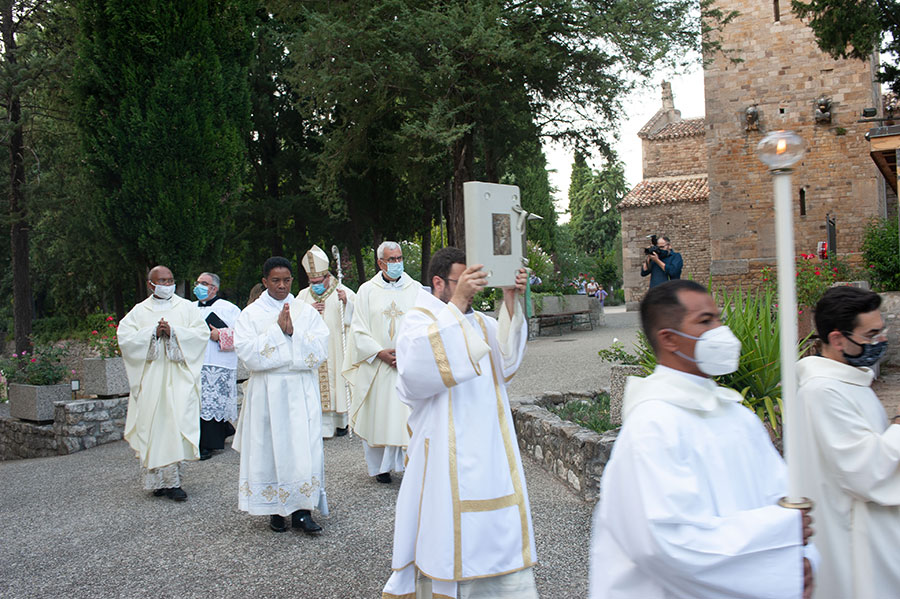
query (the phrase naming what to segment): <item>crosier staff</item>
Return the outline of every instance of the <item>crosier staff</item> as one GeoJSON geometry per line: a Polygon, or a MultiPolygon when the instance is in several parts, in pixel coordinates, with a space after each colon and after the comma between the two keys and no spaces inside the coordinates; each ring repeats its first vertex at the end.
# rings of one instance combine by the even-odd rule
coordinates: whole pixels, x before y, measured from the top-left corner
{"type": "MultiPolygon", "coordinates": [[[[339,301],[341,329],[341,335],[343,355],[346,355],[347,344],[346,335],[346,329],[344,323],[344,302],[339,301]]],[[[342,279],[341,256],[337,245],[333,245],[331,251],[336,263],[338,286],[342,285],[342,279]]],[[[345,379],[344,381],[346,397],[349,399],[351,394],[349,384],[345,379]]],[[[348,421],[347,427],[348,429],[348,436],[352,439],[353,433],[348,421]]]]}

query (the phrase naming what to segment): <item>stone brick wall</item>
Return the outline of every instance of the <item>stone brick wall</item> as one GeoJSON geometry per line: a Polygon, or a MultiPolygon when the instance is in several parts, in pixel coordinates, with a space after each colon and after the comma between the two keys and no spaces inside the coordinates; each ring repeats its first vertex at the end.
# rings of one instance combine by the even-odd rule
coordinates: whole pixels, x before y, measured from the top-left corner
{"type": "Polygon", "coordinates": [[[591,398],[586,394],[561,393],[539,397],[523,397],[510,399],[510,404],[520,449],[522,453],[530,454],[547,470],[564,482],[575,492],[587,501],[595,501],[599,496],[600,482],[603,470],[608,461],[618,430],[600,434],[570,422],[564,421],[543,407],[547,402],[558,403],[578,398],[591,398]]]}
{"type": "Polygon", "coordinates": [[[669,236],[673,249],[681,254],[685,265],[681,276],[706,284],[710,274],[710,236],[708,206],[706,202],[682,202],[675,204],[666,204],[643,207],[625,208],[621,209],[623,253],[623,282],[626,302],[633,303],[641,301],[649,286],[649,277],[640,277],[641,265],[645,256],[643,249],[649,245],[648,235],[655,233],[669,236]]]}
{"type": "Polygon", "coordinates": [[[700,136],[663,140],[642,139],[643,178],[696,174],[705,174],[707,169],[707,162],[705,138],[700,136]]]}
{"type": "Polygon", "coordinates": [[[113,399],[95,399],[55,402],[54,423],[42,425],[25,422],[9,417],[8,405],[3,405],[0,414],[0,461],[5,460],[44,457],[67,454],[122,439],[128,400],[127,396],[113,399]]]}
{"type": "Polygon", "coordinates": [[[780,21],[775,21],[772,2],[751,3],[741,0],[723,0],[716,4],[721,11],[736,10],[741,14],[724,29],[723,46],[744,62],[735,65],[719,54],[705,70],[707,144],[709,173],[710,253],[713,263],[720,261],[773,259],[775,255],[774,215],[771,177],[754,152],[757,144],[767,132],[778,129],[792,129],[804,139],[808,151],[793,173],[793,188],[796,253],[814,251],[817,241],[825,240],[825,214],[837,215],[838,246],[842,254],[859,250],[865,221],[884,212],[883,192],[864,135],[871,125],[855,123],[864,107],[880,107],[877,87],[873,83],[871,64],[856,60],[834,60],[817,49],[811,30],[792,13],[786,3],[781,3],[780,21]],[[822,95],[832,100],[832,123],[814,123],[815,100],[822,95]],[[756,104],[760,115],[758,131],[746,131],[744,110],[756,104]],[[806,216],[800,216],[800,189],[805,192],[806,216]]]}
{"type": "Polygon", "coordinates": [[[60,454],[71,453],[122,439],[128,402],[128,396],[118,398],[82,400],[56,404],[53,428],[58,440],[60,454]]]}

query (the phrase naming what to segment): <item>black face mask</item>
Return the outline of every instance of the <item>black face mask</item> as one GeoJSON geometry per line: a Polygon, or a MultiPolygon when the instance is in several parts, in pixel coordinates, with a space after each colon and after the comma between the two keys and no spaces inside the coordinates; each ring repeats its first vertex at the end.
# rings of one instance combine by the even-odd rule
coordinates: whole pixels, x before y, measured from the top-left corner
{"type": "Polygon", "coordinates": [[[842,354],[848,365],[856,367],[870,367],[879,361],[884,355],[887,349],[888,342],[884,341],[876,343],[866,344],[861,344],[856,342],[849,337],[847,333],[842,333],[847,339],[856,345],[861,347],[862,351],[859,355],[851,356],[842,351],[842,354]]]}

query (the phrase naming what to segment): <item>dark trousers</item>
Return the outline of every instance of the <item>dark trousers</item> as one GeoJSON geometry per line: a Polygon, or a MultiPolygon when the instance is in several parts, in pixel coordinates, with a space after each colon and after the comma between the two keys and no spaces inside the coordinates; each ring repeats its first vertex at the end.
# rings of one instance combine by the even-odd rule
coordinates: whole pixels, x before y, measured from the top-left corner
{"type": "Polygon", "coordinates": [[[234,427],[227,421],[206,420],[200,419],[200,438],[199,445],[200,449],[211,450],[217,450],[224,449],[225,439],[235,433],[234,427]]]}

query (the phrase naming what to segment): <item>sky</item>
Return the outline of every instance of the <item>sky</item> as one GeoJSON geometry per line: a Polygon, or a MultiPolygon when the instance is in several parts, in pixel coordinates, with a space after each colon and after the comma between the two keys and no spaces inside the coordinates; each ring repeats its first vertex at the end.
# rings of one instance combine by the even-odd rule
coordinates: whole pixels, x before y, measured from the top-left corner
{"type": "MultiPolygon", "coordinates": [[[[632,93],[623,105],[630,108],[629,114],[625,116],[620,125],[620,139],[614,146],[625,165],[626,180],[631,188],[641,181],[641,143],[637,133],[661,107],[661,82],[666,78],[661,76],[649,86],[632,93]]],[[[704,116],[704,97],[702,68],[698,65],[694,70],[685,75],[667,78],[672,85],[675,108],[680,111],[683,119],[704,116]]],[[[570,215],[564,214],[568,203],[568,190],[571,172],[571,167],[574,157],[571,150],[555,144],[545,144],[544,148],[547,158],[551,184],[558,190],[555,196],[557,210],[560,214],[559,222],[567,222],[570,215]]],[[[591,169],[599,170],[603,165],[596,155],[588,160],[591,169]]]]}

